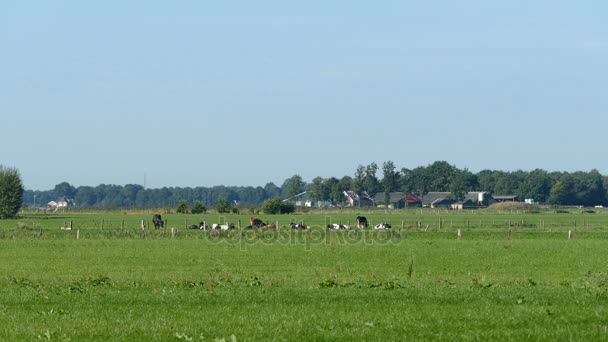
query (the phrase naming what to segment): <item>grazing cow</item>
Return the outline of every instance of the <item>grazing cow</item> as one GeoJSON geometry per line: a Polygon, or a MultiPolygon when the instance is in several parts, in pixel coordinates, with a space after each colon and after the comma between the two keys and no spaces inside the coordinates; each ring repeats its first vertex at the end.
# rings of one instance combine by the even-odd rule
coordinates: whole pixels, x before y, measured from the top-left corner
{"type": "Polygon", "coordinates": [[[356,217],[357,223],[357,228],[368,228],[368,222],[366,217],[362,216],[358,216],[356,217]]]}
{"type": "Polygon", "coordinates": [[[199,225],[199,229],[202,230],[207,230],[205,229],[210,228],[206,225],[205,221],[201,221],[199,225]]]}
{"type": "Polygon", "coordinates": [[[391,229],[392,228],[390,224],[386,223],[382,223],[374,226],[374,229],[379,230],[391,229]]]}
{"type": "Polygon", "coordinates": [[[153,217],[152,221],[155,228],[155,229],[164,228],[164,222],[160,214],[154,214],[153,217]]]}
{"type": "Polygon", "coordinates": [[[307,226],[303,224],[291,223],[290,226],[291,229],[308,229],[308,227],[307,226]]]}
{"type": "Polygon", "coordinates": [[[331,224],[327,226],[328,229],[333,230],[349,230],[350,228],[350,226],[339,224],[331,224]]]}
{"type": "Polygon", "coordinates": [[[191,225],[190,224],[189,229],[199,229],[199,226],[195,225],[191,225]]]}
{"type": "Polygon", "coordinates": [[[250,223],[252,227],[258,227],[265,226],[268,225],[261,220],[261,219],[253,217],[250,217],[250,223]]]}

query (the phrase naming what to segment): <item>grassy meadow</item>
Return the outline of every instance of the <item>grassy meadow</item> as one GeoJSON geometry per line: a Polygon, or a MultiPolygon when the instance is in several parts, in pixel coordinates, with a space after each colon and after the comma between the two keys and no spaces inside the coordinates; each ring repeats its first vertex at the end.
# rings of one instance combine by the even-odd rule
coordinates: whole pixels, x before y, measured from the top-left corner
{"type": "Polygon", "coordinates": [[[233,230],[224,233],[184,229],[203,220],[209,223],[230,222],[245,228],[251,215],[189,215],[163,214],[169,226],[159,232],[149,227],[153,212],[105,212],[23,213],[19,219],[0,222],[0,341],[109,341],[378,340],[602,340],[608,339],[608,213],[598,210],[593,213],[577,209],[566,212],[468,211],[417,210],[365,211],[346,210],[301,212],[290,216],[258,216],[267,222],[279,222],[280,231],[233,230]],[[328,222],[354,225],[355,217],[362,213],[373,223],[387,222],[393,225],[392,231],[357,230],[332,232],[323,229],[328,222]],[[312,227],[310,231],[293,231],[286,227],[290,221],[303,222],[312,227]],[[73,230],[60,230],[71,221],[73,230]],[[145,220],[146,228],[141,231],[141,220],[145,220]],[[568,240],[568,231],[573,231],[573,239],[568,240]]]}

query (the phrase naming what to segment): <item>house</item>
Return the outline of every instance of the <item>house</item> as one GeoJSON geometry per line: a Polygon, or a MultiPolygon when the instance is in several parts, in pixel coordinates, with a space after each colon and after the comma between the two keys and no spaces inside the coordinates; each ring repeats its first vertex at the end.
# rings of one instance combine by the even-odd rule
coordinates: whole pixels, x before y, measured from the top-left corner
{"type": "Polygon", "coordinates": [[[451,198],[451,192],[430,192],[422,197],[422,203],[423,207],[440,208],[450,208],[452,203],[455,203],[451,198]]]}
{"type": "MultiPolygon", "coordinates": [[[[396,208],[404,208],[406,205],[406,197],[403,192],[390,192],[389,194],[388,203],[389,207],[396,208]]],[[[374,203],[377,205],[383,204],[387,204],[386,192],[378,192],[374,197],[374,203]]]]}
{"type": "Polygon", "coordinates": [[[374,201],[367,192],[363,191],[358,195],[353,191],[344,191],[343,193],[346,199],[347,207],[370,207],[374,205],[374,201]]]}
{"type": "Polygon", "coordinates": [[[73,199],[69,199],[65,197],[61,197],[59,200],[55,201],[51,201],[47,203],[47,206],[53,209],[55,209],[71,207],[75,206],[75,203],[73,199]]]}

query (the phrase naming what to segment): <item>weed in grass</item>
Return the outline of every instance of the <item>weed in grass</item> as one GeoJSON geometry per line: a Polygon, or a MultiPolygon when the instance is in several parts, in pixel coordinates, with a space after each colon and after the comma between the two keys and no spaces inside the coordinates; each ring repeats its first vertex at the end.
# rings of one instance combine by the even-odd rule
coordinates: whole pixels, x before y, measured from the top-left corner
{"type": "Polygon", "coordinates": [[[261,281],[258,277],[254,275],[255,276],[251,276],[246,283],[246,286],[251,287],[260,287],[262,286],[262,282],[261,281]]]}
{"type": "Polygon", "coordinates": [[[493,284],[492,282],[488,280],[486,275],[484,274],[483,274],[479,277],[474,277],[472,278],[472,282],[474,287],[486,289],[484,288],[490,288],[493,284]]]}
{"type": "Polygon", "coordinates": [[[408,266],[407,273],[408,278],[411,278],[413,273],[414,269],[415,256],[411,256],[409,260],[408,266]]]}

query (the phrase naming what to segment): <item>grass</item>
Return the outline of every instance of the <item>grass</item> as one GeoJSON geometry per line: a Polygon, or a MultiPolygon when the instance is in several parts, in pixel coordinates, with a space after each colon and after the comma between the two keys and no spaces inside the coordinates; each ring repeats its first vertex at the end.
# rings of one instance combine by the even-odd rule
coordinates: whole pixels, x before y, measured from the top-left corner
{"type": "MultiPolygon", "coordinates": [[[[583,227],[578,223],[576,240],[567,240],[568,221],[582,219],[583,214],[504,214],[489,212],[462,214],[422,212],[425,222],[438,222],[439,216],[459,221],[457,227],[419,229],[414,225],[399,232],[326,232],[322,228],[327,216],[324,212],[295,215],[315,227],[310,233],[289,231],[231,233],[222,237],[209,237],[206,232],[179,229],[175,239],[167,232],[150,231],[144,238],[137,225],[143,214],[86,214],[40,217],[34,215],[0,223],[0,341],[78,341],[353,340],[605,340],[608,336],[608,262],[604,256],[608,245],[604,213],[595,214],[583,227]],[[498,221],[551,222],[551,227],[523,226],[515,228],[509,241],[506,228],[486,224],[466,228],[466,221],[477,221],[480,216],[483,222],[498,221]],[[75,232],[59,230],[65,219],[79,225],[81,237],[76,241],[75,232]],[[463,229],[463,240],[456,240],[455,229],[463,229]],[[124,218],[127,228],[120,227],[124,218]]],[[[387,221],[395,225],[421,217],[418,212],[380,213],[365,213],[372,222],[387,221]]],[[[350,220],[353,214],[331,214],[335,219],[350,220]]],[[[248,219],[248,215],[227,216],[231,222],[248,219]]],[[[288,223],[290,218],[279,216],[263,218],[288,223]]],[[[168,215],[169,222],[180,222],[185,217],[168,215]]],[[[200,216],[186,216],[185,220],[199,221],[200,216]]]]}

